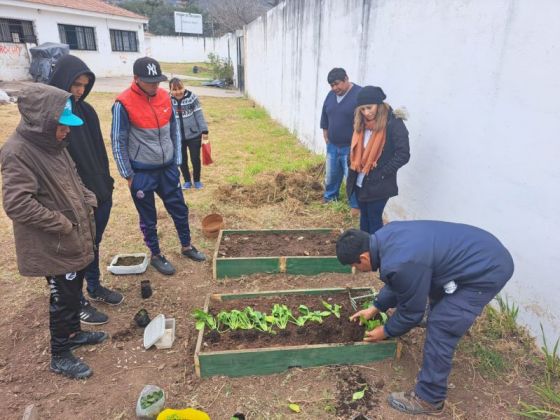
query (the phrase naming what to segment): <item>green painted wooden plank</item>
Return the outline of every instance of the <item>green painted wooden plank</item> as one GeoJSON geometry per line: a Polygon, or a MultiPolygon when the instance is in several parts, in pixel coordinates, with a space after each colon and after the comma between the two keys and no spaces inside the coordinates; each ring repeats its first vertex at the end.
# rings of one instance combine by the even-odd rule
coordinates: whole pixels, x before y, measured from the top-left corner
{"type": "MultiPolygon", "coordinates": [[[[264,297],[294,295],[312,295],[347,293],[348,289],[344,288],[321,288],[319,289],[299,289],[285,290],[265,291],[245,293],[217,294],[212,295],[212,299],[223,300],[229,300],[264,297]]],[[[368,287],[350,288],[353,297],[361,294],[374,293],[373,289],[368,287]]]]}
{"type": "Polygon", "coordinates": [[[216,262],[216,278],[235,277],[257,273],[280,273],[279,261],[279,257],[266,257],[264,258],[249,258],[227,259],[218,259],[216,262]]]}
{"type": "Polygon", "coordinates": [[[362,364],[394,357],[396,349],[396,341],[392,340],[375,343],[364,343],[310,346],[297,346],[286,348],[253,349],[244,351],[231,351],[202,353],[198,355],[200,366],[200,376],[205,377],[217,375],[222,375],[234,377],[252,375],[264,375],[282,372],[292,367],[311,367],[338,364],[362,364]]]}
{"type": "Polygon", "coordinates": [[[314,275],[325,272],[348,273],[352,273],[352,267],[343,265],[340,263],[336,257],[320,256],[322,257],[286,257],[286,273],[291,274],[314,275]]]}

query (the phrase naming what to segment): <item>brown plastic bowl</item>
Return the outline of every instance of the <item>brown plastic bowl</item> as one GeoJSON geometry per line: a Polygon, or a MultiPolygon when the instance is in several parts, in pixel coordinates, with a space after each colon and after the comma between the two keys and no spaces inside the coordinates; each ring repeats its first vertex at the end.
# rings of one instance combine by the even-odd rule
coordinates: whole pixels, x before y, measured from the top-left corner
{"type": "Polygon", "coordinates": [[[220,230],[224,227],[224,222],[223,218],[220,214],[214,213],[215,214],[210,214],[205,217],[202,221],[202,231],[205,237],[212,238],[217,238],[220,230]]]}

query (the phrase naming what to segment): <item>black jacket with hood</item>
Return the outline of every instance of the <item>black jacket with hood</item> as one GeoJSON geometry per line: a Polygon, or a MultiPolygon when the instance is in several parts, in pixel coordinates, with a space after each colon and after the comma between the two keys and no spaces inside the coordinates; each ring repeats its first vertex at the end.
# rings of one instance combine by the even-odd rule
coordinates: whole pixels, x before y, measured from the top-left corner
{"type": "Polygon", "coordinates": [[[78,173],[86,187],[95,193],[99,203],[109,200],[112,195],[114,179],[110,176],[108,157],[103,139],[98,116],[92,106],[85,102],[85,99],[93,87],[95,80],[95,76],[83,61],[77,57],[68,54],[58,61],[49,80],[49,84],[69,92],[74,81],[81,75],[89,76],[89,82],[85,89],[83,94],[78,101],[73,101],[73,112],[84,120],[84,125],[77,127],[71,127],[71,131],[68,136],[69,142],[68,150],[76,165],[78,173]]]}

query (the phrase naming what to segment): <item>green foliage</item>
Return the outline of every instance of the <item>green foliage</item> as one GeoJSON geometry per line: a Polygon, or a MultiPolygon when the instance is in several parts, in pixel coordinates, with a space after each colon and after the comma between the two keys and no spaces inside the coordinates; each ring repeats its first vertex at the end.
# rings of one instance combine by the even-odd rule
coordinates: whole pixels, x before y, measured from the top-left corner
{"type": "Polygon", "coordinates": [[[478,360],[479,364],[479,368],[483,376],[490,377],[495,377],[506,370],[506,362],[501,354],[493,349],[485,346],[477,342],[474,348],[473,354],[478,360]]]}
{"type": "Polygon", "coordinates": [[[323,306],[334,315],[337,317],[335,318],[340,318],[340,313],[341,305],[338,304],[332,305],[325,301],[322,301],[323,306]]]}
{"type": "Polygon", "coordinates": [[[149,407],[159,400],[163,397],[163,391],[159,390],[158,391],[154,391],[146,395],[142,396],[140,403],[142,409],[145,409],[149,407]]]}
{"type": "MultiPolygon", "coordinates": [[[[191,4],[184,7],[178,6],[174,6],[162,0],[129,0],[120,4],[119,6],[135,13],[149,17],[148,28],[151,33],[158,35],[178,35],[174,29],[174,12],[177,11],[201,14],[202,12],[199,8],[191,4]]],[[[203,21],[206,20],[203,16],[203,21]]]]}
{"type": "Polygon", "coordinates": [[[363,398],[365,394],[366,389],[367,391],[367,386],[366,386],[361,390],[353,393],[352,400],[355,401],[363,398]]]}
{"type": "Polygon", "coordinates": [[[548,346],[546,338],[542,324],[540,326],[542,332],[543,338],[543,345],[541,348],[545,356],[545,360],[546,372],[549,377],[554,378],[560,378],[560,359],[558,355],[558,350],[560,343],[560,337],[556,340],[555,344],[551,350],[548,346]]]}
{"type": "Polygon", "coordinates": [[[245,329],[246,330],[254,329],[271,334],[276,334],[273,328],[285,329],[290,322],[299,327],[303,326],[308,322],[322,323],[324,319],[332,314],[339,318],[341,306],[337,304],[331,305],[327,303],[331,308],[326,311],[322,311],[318,310],[312,311],[305,305],[299,305],[298,310],[299,314],[297,318],[285,304],[274,304],[271,311],[270,315],[247,307],[242,311],[234,309],[230,311],[220,311],[215,317],[199,309],[195,310],[192,315],[195,320],[195,326],[197,330],[201,330],[206,327],[210,330],[222,333],[231,330],[245,329]]]}
{"type": "Polygon", "coordinates": [[[557,384],[556,387],[547,372],[545,382],[543,385],[538,385],[533,388],[540,401],[534,404],[530,404],[522,401],[519,402],[521,409],[515,413],[523,417],[535,419],[560,419],[560,391],[557,384]]]}
{"type": "Polygon", "coordinates": [[[486,309],[488,324],[485,332],[492,338],[503,338],[513,336],[517,336],[519,332],[519,328],[517,324],[517,319],[519,311],[519,307],[514,304],[509,302],[507,298],[504,299],[499,295],[495,298],[498,304],[498,309],[488,305],[486,309]]]}
{"type": "Polygon", "coordinates": [[[208,55],[210,71],[214,79],[226,80],[225,81],[227,85],[232,85],[233,83],[234,70],[232,65],[231,60],[224,59],[215,54],[211,53],[208,55]]]}

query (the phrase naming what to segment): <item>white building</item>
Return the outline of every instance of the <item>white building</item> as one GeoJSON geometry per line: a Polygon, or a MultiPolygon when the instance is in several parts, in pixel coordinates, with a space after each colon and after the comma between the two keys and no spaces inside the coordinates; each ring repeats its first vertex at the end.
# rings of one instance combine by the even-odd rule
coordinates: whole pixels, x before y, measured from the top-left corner
{"type": "Polygon", "coordinates": [[[65,43],[70,46],[70,53],[83,59],[98,77],[125,75],[131,75],[133,62],[138,58],[145,55],[144,34],[144,25],[148,22],[147,18],[116,6],[108,4],[100,0],[77,1],[71,0],[0,0],[0,80],[22,80],[30,78],[29,72],[30,58],[29,48],[46,42],[65,43]]]}

